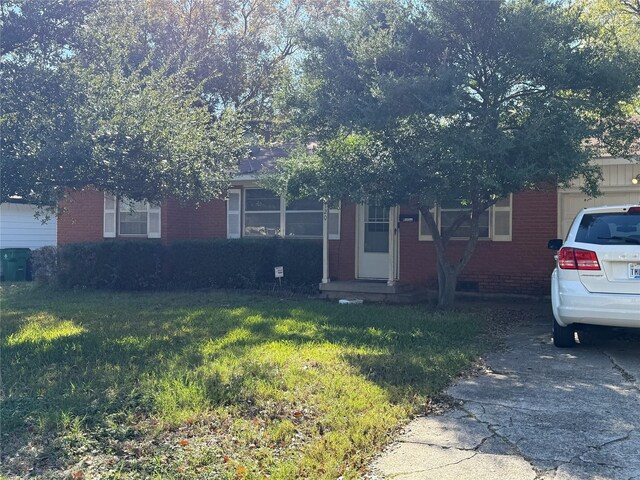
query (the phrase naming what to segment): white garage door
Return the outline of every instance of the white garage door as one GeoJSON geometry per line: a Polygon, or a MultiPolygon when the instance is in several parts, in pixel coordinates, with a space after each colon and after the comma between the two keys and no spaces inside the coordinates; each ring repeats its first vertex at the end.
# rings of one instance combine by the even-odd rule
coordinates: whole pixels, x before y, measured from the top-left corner
{"type": "Polygon", "coordinates": [[[582,193],[560,193],[560,229],[559,233],[560,237],[564,239],[576,215],[581,209],[589,207],[626,204],[640,204],[640,188],[637,187],[628,191],[604,193],[601,197],[586,199],[582,193]]]}
{"type": "Polygon", "coordinates": [[[43,246],[56,245],[57,241],[57,223],[55,217],[51,218],[48,222],[44,224],[38,219],[34,218],[35,207],[26,204],[8,203],[2,203],[0,206],[0,248],[26,248],[35,249],[43,246]]]}

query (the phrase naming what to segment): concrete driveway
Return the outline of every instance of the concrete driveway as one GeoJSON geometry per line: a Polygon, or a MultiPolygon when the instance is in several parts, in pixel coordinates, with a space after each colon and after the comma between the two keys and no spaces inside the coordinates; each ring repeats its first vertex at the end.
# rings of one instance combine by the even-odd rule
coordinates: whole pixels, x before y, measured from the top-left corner
{"type": "Polygon", "coordinates": [[[514,327],[507,337],[505,350],[487,356],[487,372],[462,380],[447,391],[460,405],[444,414],[421,417],[410,423],[396,443],[375,461],[371,471],[374,478],[404,479],[492,479],[640,479],[640,390],[637,381],[640,376],[640,337],[619,331],[593,331],[587,336],[586,343],[573,349],[557,349],[550,343],[550,315],[541,314],[534,322],[514,327]]]}

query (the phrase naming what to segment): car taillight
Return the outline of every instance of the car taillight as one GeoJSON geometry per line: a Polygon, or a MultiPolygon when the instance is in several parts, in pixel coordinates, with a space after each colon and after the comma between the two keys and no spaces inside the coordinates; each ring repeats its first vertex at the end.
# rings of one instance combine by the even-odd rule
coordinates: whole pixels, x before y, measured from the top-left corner
{"type": "Polygon", "coordinates": [[[600,270],[600,266],[595,252],[586,250],[567,247],[560,249],[558,253],[558,264],[561,269],[593,270],[600,270]]]}
{"type": "Polygon", "coordinates": [[[638,207],[633,206],[635,207],[630,207],[627,212],[627,214],[637,215],[640,214],[640,206],[638,207]]]}

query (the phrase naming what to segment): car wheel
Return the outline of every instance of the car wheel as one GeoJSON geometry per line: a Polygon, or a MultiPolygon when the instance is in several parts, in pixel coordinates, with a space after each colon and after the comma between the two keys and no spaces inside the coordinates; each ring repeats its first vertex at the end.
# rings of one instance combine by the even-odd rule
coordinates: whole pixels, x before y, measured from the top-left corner
{"type": "Polygon", "coordinates": [[[554,317],[553,322],[553,342],[556,347],[563,348],[567,348],[575,346],[575,328],[571,325],[564,327],[560,326],[554,317]]]}

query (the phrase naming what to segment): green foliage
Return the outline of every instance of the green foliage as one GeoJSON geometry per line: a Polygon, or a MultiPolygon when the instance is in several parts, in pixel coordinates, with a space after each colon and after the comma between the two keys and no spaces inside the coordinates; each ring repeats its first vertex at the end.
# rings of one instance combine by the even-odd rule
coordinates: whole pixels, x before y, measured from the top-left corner
{"type": "Polygon", "coordinates": [[[161,287],[163,279],[162,272],[165,247],[158,241],[105,241],[103,242],[65,245],[59,248],[58,271],[58,283],[64,287],[99,288],[121,290],[143,290],[161,287]]]}
{"type": "Polygon", "coordinates": [[[188,82],[182,74],[167,75],[165,70],[146,72],[139,70],[129,72],[116,59],[105,65],[85,67],[78,57],[54,69],[41,65],[11,65],[6,70],[2,117],[2,198],[18,195],[38,204],[47,204],[60,195],[65,187],[78,188],[90,185],[112,192],[125,194],[132,199],[157,201],[168,196],[196,200],[218,197],[227,186],[232,168],[244,153],[245,143],[241,125],[232,113],[223,113],[216,122],[205,107],[196,107],[197,97],[189,89],[188,82]]]}
{"type": "MultiPolygon", "coordinates": [[[[636,65],[640,65],[640,0],[578,0],[574,2],[573,7],[583,20],[593,25],[590,41],[596,43],[605,56],[613,51],[616,56],[616,50],[621,48],[635,58],[636,65]]],[[[640,115],[640,86],[635,99],[628,103],[628,110],[630,114],[640,115]]]]}
{"type": "Polygon", "coordinates": [[[163,288],[234,288],[269,289],[275,286],[274,267],[283,265],[285,275],[282,284],[285,289],[296,291],[312,292],[317,290],[317,285],[321,277],[322,255],[321,243],[313,240],[249,239],[196,241],[177,242],[169,246],[153,241],[109,241],[94,243],[65,245],[59,248],[59,267],[57,275],[60,286],[121,290],[145,290],[163,288]]]}
{"type": "Polygon", "coordinates": [[[31,260],[33,280],[41,284],[53,284],[56,282],[58,274],[58,256],[57,247],[53,246],[46,246],[33,250],[31,253],[31,260]]]}
{"type": "Polygon", "coordinates": [[[627,105],[640,86],[640,69],[635,55],[613,44],[605,53],[593,39],[593,24],[583,21],[579,13],[565,3],[526,0],[483,2],[446,0],[421,4],[371,0],[356,6],[349,18],[336,20],[330,27],[308,33],[303,74],[289,107],[297,127],[322,140],[313,160],[305,162],[303,156],[281,162],[279,167],[288,191],[316,191],[318,197],[356,201],[377,201],[387,205],[415,201],[426,216],[434,204],[460,201],[470,209],[461,213],[448,230],[440,232],[427,219],[437,252],[440,281],[451,279],[463,269],[475,248],[478,216],[498,200],[511,193],[542,186],[568,185],[577,176],[584,175],[584,190],[596,195],[600,171],[588,162],[605,147],[614,155],[628,155],[639,134],[637,124],[629,122],[627,105]],[[446,254],[447,242],[464,223],[471,224],[471,237],[462,256],[452,262],[446,254]]]}
{"type": "Polygon", "coordinates": [[[0,17],[2,24],[2,34],[0,38],[0,55],[19,55],[34,54],[55,57],[59,57],[65,55],[65,49],[76,46],[78,41],[77,30],[84,22],[85,16],[94,11],[98,4],[95,0],[3,0],[0,6],[0,17]]]}
{"type": "Polygon", "coordinates": [[[333,0],[304,0],[293,2],[283,0],[246,2],[241,0],[216,1],[206,0],[195,2],[188,0],[136,0],[125,3],[109,1],[101,10],[102,22],[94,24],[95,36],[91,41],[91,49],[98,52],[104,49],[105,39],[116,37],[121,48],[126,50],[130,62],[135,65],[148,60],[156,67],[167,65],[173,70],[189,69],[192,82],[202,87],[202,99],[212,112],[230,109],[246,114],[253,120],[271,120],[275,112],[271,104],[274,95],[290,73],[289,58],[296,52],[299,32],[340,10],[340,2],[333,0]]]}
{"type": "Polygon", "coordinates": [[[311,240],[263,239],[246,238],[230,240],[190,241],[177,242],[168,247],[168,260],[171,282],[176,286],[188,288],[203,288],[207,287],[228,288],[271,288],[275,285],[274,266],[284,266],[283,284],[285,288],[296,290],[315,291],[322,275],[322,242],[311,240]]]}
{"type": "Polygon", "coordinates": [[[3,435],[0,473],[12,477],[59,477],[82,473],[85,478],[241,478],[273,478],[354,479],[402,425],[459,374],[488,344],[482,330],[490,312],[433,313],[420,308],[362,304],[354,308],[327,302],[232,294],[213,291],[199,292],[122,293],[85,291],[74,292],[22,287],[2,288],[2,332],[0,339],[3,391],[0,419],[3,435]]]}
{"type": "MultiPolygon", "coordinates": [[[[631,98],[640,83],[637,65],[625,50],[618,49],[605,56],[589,42],[591,27],[562,6],[540,2],[471,2],[452,0],[432,3],[423,9],[397,6],[394,2],[372,2],[355,11],[352,18],[339,23],[329,32],[322,31],[310,36],[301,91],[292,103],[292,114],[312,132],[334,140],[332,145],[322,143],[318,152],[321,161],[311,164],[317,168],[321,193],[351,197],[358,202],[365,196],[386,198],[388,203],[413,199],[425,205],[462,198],[482,211],[503,196],[542,183],[565,184],[578,175],[597,176],[587,163],[597,152],[587,140],[598,140],[617,153],[623,153],[636,132],[621,129],[625,115],[620,103],[631,98]],[[356,163],[352,155],[354,134],[370,139],[366,149],[361,149],[356,163]],[[350,166],[337,169],[343,156],[350,166]],[[349,152],[336,160],[343,148],[349,152]]],[[[300,166],[306,179],[310,177],[307,166],[300,166]]]]}
{"type": "Polygon", "coordinates": [[[168,196],[199,201],[222,196],[238,160],[247,154],[247,130],[273,116],[272,97],[290,71],[287,62],[296,49],[295,33],[339,8],[339,2],[322,0],[269,2],[161,0],[136,0],[124,2],[72,0],[7,0],[2,2],[2,77],[0,127],[2,131],[0,165],[3,172],[0,200],[17,195],[39,205],[54,205],[67,188],[83,188],[89,185],[137,200],[159,201],[168,196]]]}

